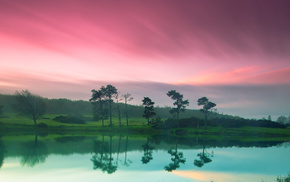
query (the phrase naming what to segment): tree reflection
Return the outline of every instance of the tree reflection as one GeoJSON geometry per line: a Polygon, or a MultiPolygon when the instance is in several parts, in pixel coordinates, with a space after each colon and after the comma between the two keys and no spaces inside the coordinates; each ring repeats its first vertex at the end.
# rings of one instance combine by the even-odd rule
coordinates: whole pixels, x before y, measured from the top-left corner
{"type": "Polygon", "coordinates": [[[177,147],[178,143],[178,139],[176,142],[176,144],[175,151],[171,150],[173,149],[168,150],[168,152],[171,156],[171,160],[172,162],[168,165],[164,167],[165,170],[169,172],[173,171],[174,170],[175,170],[180,167],[180,163],[184,164],[186,161],[186,160],[183,156],[183,152],[178,152],[177,147]]]}
{"type": "Polygon", "coordinates": [[[123,165],[127,167],[129,167],[132,162],[131,160],[127,160],[127,156],[128,144],[128,135],[126,138],[125,151],[125,157],[123,165]]]}
{"type": "Polygon", "coordinates": [[[152,154],[154,147],[151,147],[149,144],[149,140],[147,137],[147,143],[146,143],[143,145],[142,146],[144,153],[144,155],[143,155],[141,160],[143,164],[147,164],[148,163],[153,159],[152,154]]]}
{"type": "Polygon", "coordinates": [[[38,141],[38,136],[39,135],[35,134],[35,138],[33,142],[29,142],[23,146],[22,151],[21,161],[20,162],[22,166],[24,166],[26,165],[30,167],[34,167],[37,164],[44,163],[48,155],[48,153],[46,145],[42,142],[38,141]]]}
{"type": "Polygon", "coordinates": [[[4,163],[4,159],[5,147],[1,139],[0,140],[0,169],[2,167],[4,163]]]}
{"type": "Polygon", "coordinates": [[[94,146],[95,152],[96,154],[92,157],[91,161],[92,161],[94,166],[93,169],[100,169],[104,172],[106,172],[109,174],[110,174],[114,173],[117,169],[117,165],[113,163],[112,150],[112,136],[110,136],[110,143],[104,142],[104,134],[101,142],[96,141],[94,146]]]}
{"type": "Polygon", "coordinates": [[[195,159],[194,161],[194,165],[198,167],[202,167],[204,164],[212,162],[212,158],[211,160],[210,157],[213,157],[213,153],[210,154],[210,153],[205,150],[205,140],[203,140],[203,148],[202,152],[198,153],[197,155],[199,158],[199,160],[195,159]]]}

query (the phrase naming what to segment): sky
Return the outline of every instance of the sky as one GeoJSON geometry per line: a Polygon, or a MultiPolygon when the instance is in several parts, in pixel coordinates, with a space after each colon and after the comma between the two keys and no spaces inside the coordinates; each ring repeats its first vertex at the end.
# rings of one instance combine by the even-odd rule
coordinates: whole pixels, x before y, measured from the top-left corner
{"type": "Polygon", "coordinates": [[[0,93],[7,94],[12,94],[16,91],[27,89],[33,93],[50,98],[63,98],[89,100],[92,89],[99,89],[102,85],[113,84],[122,94],[131,93],[135,99],[130,103],[139,105],[144,96],[149,96],[158,106],[172,106],[172,100],[165,94],[170,90],[176,90],[184,95],[184,99],[189,99],[191,109],[198,109],[196,100],[204,95],[217,104],[218,111],[225,114],[237,115],[250,118],[285,115],[290,116],[290,1],[286,0],[175,0],[120,0],[116,1],[88,0],[52,0],[48,1],[30,0],[0,0],[0,93]]]}

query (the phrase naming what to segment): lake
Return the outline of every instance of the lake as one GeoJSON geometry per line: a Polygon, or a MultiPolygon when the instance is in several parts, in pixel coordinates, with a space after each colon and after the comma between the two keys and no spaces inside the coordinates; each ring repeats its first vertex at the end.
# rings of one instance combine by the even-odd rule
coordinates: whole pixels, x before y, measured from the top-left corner
{"type": "Polygon", "coordinates": [[[1,182],[40,182],[63,182],[67,181],[71,182],[78,181],[87,182],[104,181],[109,182],[117,181],[176,182],[176,181],[187,182],[191,181],[196,182],[211,181],[218,182],[229,181],[236,182],[245,181],[249,182],[276,181],[277,176],[287,176],[290,171],[290,144],[285,142],[245,142],[234,140],[224,140],[220,141],[208,140],[201,138],[177,138],[166,136],[143,137],[113,136],[102,135],[98,136],[72,136],[50,135],[43,136],[29,135],[24,136],[2,136],[0,140],[0,178],[1,182]]]}

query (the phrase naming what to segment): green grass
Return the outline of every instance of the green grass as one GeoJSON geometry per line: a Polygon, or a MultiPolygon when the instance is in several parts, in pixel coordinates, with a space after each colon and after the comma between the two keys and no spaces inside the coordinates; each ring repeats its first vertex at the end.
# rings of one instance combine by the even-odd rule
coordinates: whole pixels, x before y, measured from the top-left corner
{"type": "MultiPolygon", "coordinates": [[[[38,123],[44,123],[49,127],[45,128],[39,128],[38,131],[48,134],[59,134],[70,133],[80,135],[93,135],[97,133],[115,134],[116,133],[129,133],[133,135],[141,135],[164,134],[181,136],[177,131],[178,129],[183,137],[188,137],[201,136],[210,139],[220,140],[227,139],[235,139],[247,141],[263,140],[268,141],[275,140],[290,141],[290,128],[283,129],[275,128],[249,127],[234,128],[214,127],[187,128],[167,130],[156,130],[148,126],[145,118],[129,118],[129,127],[126,126],[126,120],[122,119],[122,127],[119,126],[118,118],[113,118],[113,126],[109,126],[109,120],[104,121],[106,126],[102,127],[102,121],[91,121],[84,124],[59,123],[52,119],[60,115],[51,114],[47,114],[37,121],[38,123]]],[[[7,118],[0,118],[0,132],[3,134],[30,134],[34,132],[34,124],[31,119],[13,114],[9,114],[7,118]]],[[[91,115],[87,115],[84,117],[92,117],[91,115]]]]}

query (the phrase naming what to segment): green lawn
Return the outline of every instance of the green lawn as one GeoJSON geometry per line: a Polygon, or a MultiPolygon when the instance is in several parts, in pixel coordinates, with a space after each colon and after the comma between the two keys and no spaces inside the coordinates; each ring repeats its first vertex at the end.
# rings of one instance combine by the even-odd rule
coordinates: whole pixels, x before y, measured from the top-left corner
{"type": "MultiPolygon", "coordinates": [[[[220,139],[232,139],[255,140],[259,138],[263,140],[277,140],[290,141],[290,128],[283,129],[275,128],[249,127],[234,128],[214,127],[187,128],[167,130],[156,130],[148,126],[146,119],[142,118],[129,118],[129,127],[126,126],[126,121],[124,118],[122,121],[123,126],[121,128],[119,125],[118,119],[114,117],[113,120],[113,126],[109,126],[109,120],[105,120],[105,125],[103,128],[101,121],[90,121],[83,124],[76,124],[60,123],[52,119],[59,115],[50,114],[46,114],[40,119],[36,122],[45,124],[49,127],[45,128],[39,128],[38,131],[43,132],[50,134],[54,134],[73,133],[79,135],[92,135],[98,133],[114,134],[115,133],[129,133],[135,135],[141,135],[164,134],[180,136],[187,137],[198,136],[202,136],[207,138],[220,139]]],[[[15,114],[9,114],[8,117],[0,118],[0,130],[2,134],[12,133],[23,134],[30,134],[34,132],[34,124],[32,120],[26,117],[22,117],[15,114]]],[[[92,115],[87,115],[86,118],[92,118],[92,115]]]]}

